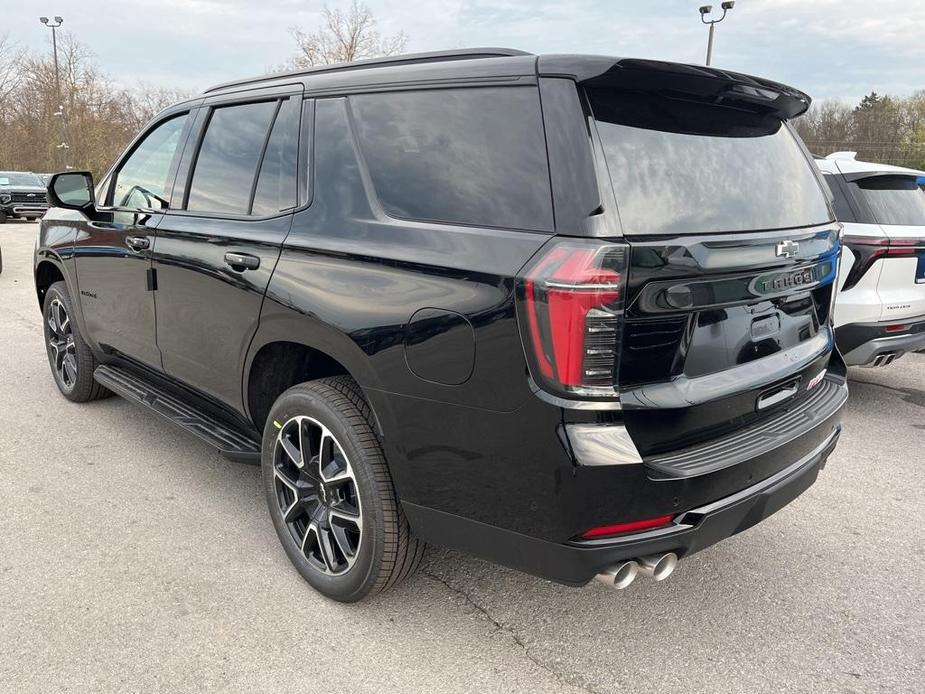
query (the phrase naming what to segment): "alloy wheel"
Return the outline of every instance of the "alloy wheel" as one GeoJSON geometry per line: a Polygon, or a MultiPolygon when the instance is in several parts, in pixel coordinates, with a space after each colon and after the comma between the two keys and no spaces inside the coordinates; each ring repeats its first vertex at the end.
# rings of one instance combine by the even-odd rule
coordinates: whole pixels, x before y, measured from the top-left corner
{"type": "Polygon", "coordinates": [[[312,417],[298,416],[288,420],[280,426],[275,445],[273,465],[275,495],[282,518],[305,559],[317,570],[328,575],[340,575],[348,571],[356,561],[362,539],[362,510],[355,475],[344,450],[329,429],[312,417]]]}
{"type": "Polygon", "coordinates": [[[60,382],[68,389],[73,388],[78,376],[78,366],[75,343],[69,315],[63,302],[55,296],[50,303],[46,319],[50,332],[48,338],[48,347],[51,364],[60,382]]]}

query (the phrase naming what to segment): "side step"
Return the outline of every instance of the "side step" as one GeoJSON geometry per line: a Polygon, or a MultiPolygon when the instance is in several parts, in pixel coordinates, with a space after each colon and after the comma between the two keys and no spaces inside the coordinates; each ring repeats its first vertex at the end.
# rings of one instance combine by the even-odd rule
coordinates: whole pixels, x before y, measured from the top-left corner
{"type": "Polygon", "coordinates": [[[252,436],[180,400],[163,388],[144,379],[125,369],[109,365],[100,365],[94,372],[94,379],[103,386],[125,399],[149,409],[216,448],[226,457],[236,462],[259,464],[261,456],[261,443],[252,436]]]}

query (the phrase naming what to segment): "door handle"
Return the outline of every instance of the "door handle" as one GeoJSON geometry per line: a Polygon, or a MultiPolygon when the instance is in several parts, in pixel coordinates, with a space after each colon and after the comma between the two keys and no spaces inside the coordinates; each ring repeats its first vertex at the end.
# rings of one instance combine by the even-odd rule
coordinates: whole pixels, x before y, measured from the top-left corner
{"type": "Polygon", "coordinates": [[[130,236],[125,238],[126,245],[131,249],[135,251],[140,251],[148,249],[150,246],[150,241],[148,237],[142,236],[130,236]]]}
{"type": "Polygon", "coordinates": [[[231,267],[234,271],[254,270],[258,268],[260,264],[260,258],[249,254],[233,252],[227,252],[224,256],[225,263],[231,267]]]}

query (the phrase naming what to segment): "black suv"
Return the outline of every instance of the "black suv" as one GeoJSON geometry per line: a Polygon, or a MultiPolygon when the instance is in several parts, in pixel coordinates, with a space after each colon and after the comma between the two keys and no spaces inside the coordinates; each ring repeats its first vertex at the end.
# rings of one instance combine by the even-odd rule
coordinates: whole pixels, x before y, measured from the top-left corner
{"type": "Polygon", "coordinates": [[[425,542],[455,548],[565,584],[582,585],[594,577],[623,588],[639,573],[665,579],[679,559],[759,522],[811,485],[836,443],[847,392],[844,366],[833,346],[831,312],[840,230],[810,156],[786,121],[809,107],[807,95],[775,82],[709,68],[651,61],[482,49],[389,58],[226,83],[163,112],[147,127],[95,189],[88,173],[60,173],[50,183],[54,207],[43,222],[34,271],[53,375],[66,398],[84,402],[114,392],[173,421],[236,460],[261,462],[270,514],[285,551],[307,581],[327,596],[350,602],[391,586],[417,568],[425,542]]]}
{"type": "Polygon", "coordinates": [[[36,174],[25,172],[0,171],[0,224],[4,223],[10,218],[21,218],[28,221],[40,218],[48,208],[45,183],[36,174]]]}

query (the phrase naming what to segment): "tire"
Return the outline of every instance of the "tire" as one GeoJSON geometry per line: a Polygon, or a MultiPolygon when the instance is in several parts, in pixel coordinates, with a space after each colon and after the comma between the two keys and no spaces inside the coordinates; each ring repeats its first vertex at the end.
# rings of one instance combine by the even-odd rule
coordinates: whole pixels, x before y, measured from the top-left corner
{"type": "Polygon", "coordinates": [[[302,577],[321,594],[340,602],[356,602],[390,588],[416,571],[423,557],[424,544],[413,537],[396,495],[380,442],[374,430],[372,412],[356,382],[345,375],[298,384],[283,393],[272,406],[263,434],[262,472],[271,518],[283,548],[302,577]]]}
{"type": "Polygon", "coordinates": [[[107,396],[111,393],[93,379],[93,373],[98,363],[90,349],[81,336],[76,322],[71,319],[74,313],[65,282],[60,281],[51,285],[46,293],[43,306],[43,321],[44,335],[50,364],[55,381],[62,395],[74,402],[85,402],[102,398],[107,396]]]}
{"type": "Polygon", "coordinates": [[[8,216],[5,212],[0,212],[0,224],[5,224],[7,221],[8,216]]]}

